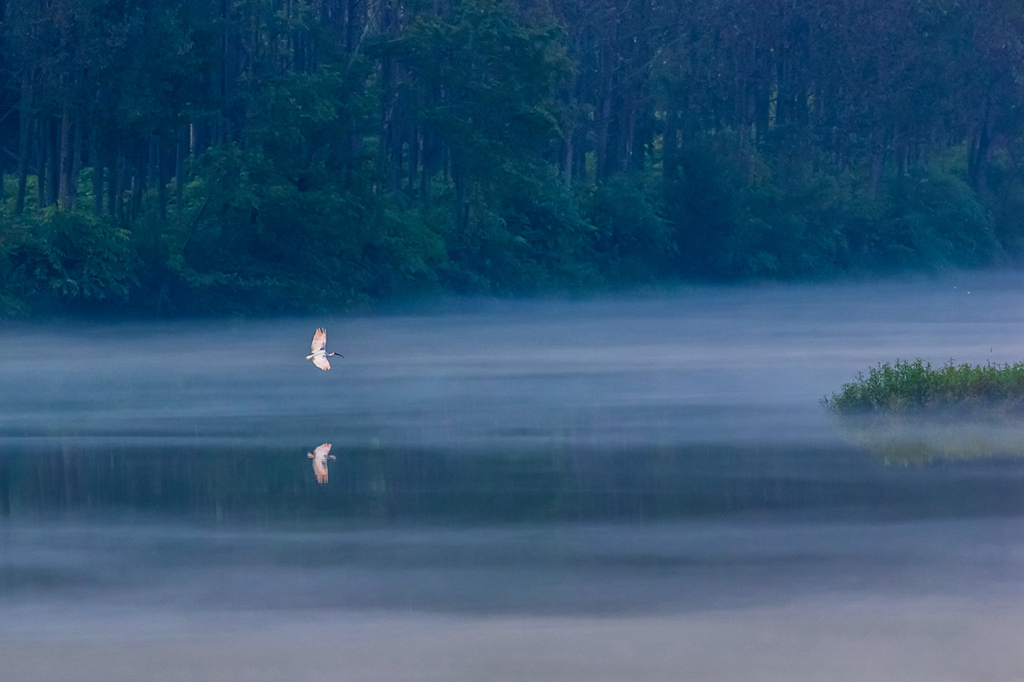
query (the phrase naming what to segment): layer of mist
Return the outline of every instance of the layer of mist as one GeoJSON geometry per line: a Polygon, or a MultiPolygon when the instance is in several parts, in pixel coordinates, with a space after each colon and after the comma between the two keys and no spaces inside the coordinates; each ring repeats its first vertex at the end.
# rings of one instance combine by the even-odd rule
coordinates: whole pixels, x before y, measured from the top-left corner
{"type": "Polygon", "coordinates": [[[899,424],[894,436],[836,426],[818,401],[877,362],[920,357],[931,362],[1016,362],[1024,359],[1024,275],[1005,273],[853,284],[707,288],[573,301],[453,301],[434,308],[358,317],[213,321],[17,323],[0,329],[0,607],[0,667],[19,682],[51,680],[604,680],[753,679],[776,680],[1012,680],[1024,678],[1024,461],[1017,448],[1024,431],[1016,423],[899,424]],[[326,326],[334,369],[323,373],[303,358],[315,327],[326,326]],[[328,481],[320,484],[306,452],[333,442],[328,481]]]}
{"type": "Polygon", "coordinates": [[[471,447],[558,443],[667,445],[698,442],[814,442],[835,437],[817,401],[871,365],[884,360],[920,357],[933,362],[1009,362],[1024,359],[1024,320],[1019,313],[1024,276],[1005,274],[879,284],[690,289],[663,296],[576,301],[453,303],[450,312],[377,317],[264,320],[226,322],[93,324],[76,322],[7,328],[0,351],[0,430],[6,437],[49,438],[73,437],[195,439],[228,437],[243,441],[349,445],[471,447]],[[343,352],[330,372],[319,372],[303,359],[315,326],[328,328],[328,349],[343,352]]]}

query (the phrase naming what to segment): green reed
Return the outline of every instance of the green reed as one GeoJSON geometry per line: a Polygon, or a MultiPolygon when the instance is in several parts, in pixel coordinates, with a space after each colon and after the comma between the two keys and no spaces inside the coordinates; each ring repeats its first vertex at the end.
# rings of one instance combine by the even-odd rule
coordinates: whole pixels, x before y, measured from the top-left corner
{"type": "Polygon", "coordinates": [[[988,363],[982,365],[956,364],[951,360],[937,370],[920,358],[913,361],[897,360],[893,363],[881,363],[869,369],[867,375],[859,373],[855,381],[843,385],[840,391],[821,399],[823,406],[833,414],[842,415],[877,413],[898,413],[948,408],[957,406],[1006,408],[1024,404],[1024,362],[1003,365],[988,363]]]}

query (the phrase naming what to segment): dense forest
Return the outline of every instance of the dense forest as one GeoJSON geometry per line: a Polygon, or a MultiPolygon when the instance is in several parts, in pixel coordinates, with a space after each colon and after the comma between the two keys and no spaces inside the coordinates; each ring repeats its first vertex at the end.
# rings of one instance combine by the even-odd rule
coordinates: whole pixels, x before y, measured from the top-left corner
{"type": "Polygon", "coordinates": [[[626,286],[659,281],[821,277],[920,268],[971,267],[1024,258],[1024,2],[1018,0],[201,0],[0,0],[0,315],[99,310],[168,314],[344,308],[386,298],[442,292],[498,294],[626,286]]]}

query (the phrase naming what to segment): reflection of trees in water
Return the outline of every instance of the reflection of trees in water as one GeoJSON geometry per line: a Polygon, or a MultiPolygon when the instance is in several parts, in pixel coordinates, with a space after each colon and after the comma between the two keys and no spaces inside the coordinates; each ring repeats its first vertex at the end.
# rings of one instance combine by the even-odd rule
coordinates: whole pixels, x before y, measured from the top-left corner
{"type": "Polygon", "coordinates": [[[873,512],[887,508],[946,509],[951,500],[1003,510],[1024,510],[1020,494],[987,474],[980,481],[968,475],[924,480],[893,467],[884,467],[857,448],[799,448],[781,445],[721,446],[700,445],[657,448],[551,448],[546,450],[487,452],[337,447],[329,484],[317,484],[304,448],[178,445],[116,446],[53,441],[20,447],[5,446],[0,455],[0,509],[4,518],[38,518],[54,515],[98,515],[151,514],[203,520],[314,524],[321,520],[355,522],[507,523],[557,521],[648,521],[744,511],[857,508],[873,512]]]}
{"type": "Polygon", "coordinates": [[[54,444],[4,449],[0,457],[0,507],[5,517],[40,516],[56,513],[117,513],[123,511],[190,516],[201,519],[238,519],[306,522],[313,519],[469,521],[644,520],[699,514],[821,503],[856,494],[841,480],[829,485],[807,484],[808,468],[827,469],[818,453],[788,449],[709,447],[576,450],[564,447],[526,452],[451,452],[423,449],[334,449],[339,458],[332,463],[330,483],[319,486],[310,468],[305,449],[225,446],[103,446],[54,444]]]}

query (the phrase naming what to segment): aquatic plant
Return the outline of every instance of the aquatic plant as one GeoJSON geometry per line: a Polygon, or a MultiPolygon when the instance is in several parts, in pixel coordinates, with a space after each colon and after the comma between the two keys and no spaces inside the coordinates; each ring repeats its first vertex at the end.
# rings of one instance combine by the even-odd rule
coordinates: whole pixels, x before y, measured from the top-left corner
{"type": "Polygon", "coordinates": [[[879,363],[832,395],[823,397],[821,403],[833,416],[844,439],[875,454],[888,463],[925,464],[931,461],[1002,456],[1024,457],[1024,363],[974,365],[950,361],[936,369],[922,359],[911,361],[897,360],[893,363],[879,363]]]}
{"type": "Polygon", "coordinates": [[[1004,411],[1024,407],[1024,362],[1013,364],[1001,364],[987,363],[983,365],[957,364],[951,360],[937,370],[921,358],[913,361],[897,360],[893,363],[883,362],[869,369],[867,375],[860,373],[855,381],[843,385],[840,391],[822,398],[821,404],[834,415],[847,415],[881,413],[908,413],[918,411],[943,410],[956,407],[1004,411]]]}

